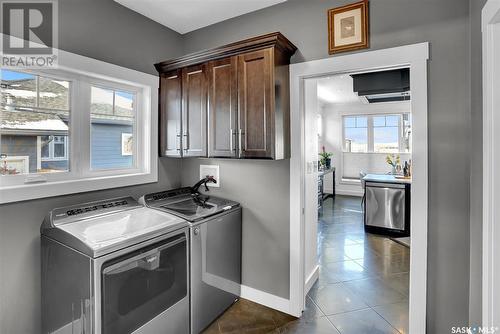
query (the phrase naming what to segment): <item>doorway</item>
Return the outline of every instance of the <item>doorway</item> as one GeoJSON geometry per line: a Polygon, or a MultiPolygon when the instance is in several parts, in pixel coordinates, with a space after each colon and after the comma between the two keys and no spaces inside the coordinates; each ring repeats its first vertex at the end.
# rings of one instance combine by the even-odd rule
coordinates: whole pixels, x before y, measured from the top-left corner
{"type": "MultiPolygon", "coordinates": [[[[290,265],[291,273],[290,310],[295,315],[300,316],[311,296],[316,288],[314,286],[320,275],[327,275],[331,272],[336,272],[336,281],[341,274],[362,275],[363,261],[364,256],[334,253],[330,256],[347,256],[331,264],[332,271],[319,271],[319,264],[322,257],[317,258],[318,249],[323,257],[329,255],[321,253],[321,244],[316,243],[318,228],[325,228],[333,230],[352,229],[351,238],[339,237],[332,233],[326,243],[352,243],[353,247],[346,247],[355,251],[361,248],[354,246],[365,242],[362,219],[364,215],[360,197],[346,196],[336,196],[335,200],[328,199],[322,204],[328,213],[319,212],[324,225],[318,224],[318,156],[320,140],[310,136],[317,136],[320,122],[317,112],[318,108],[318,79],[348,76],[354,73],[385,71],[397,68],[408,68],[410,72],[411,93],[412,131],[414,142],[412,146],[413,178],[414,185],[411,189],[411,221],[416,223],[411,225],[412,248],[408,255],[411,263],[409,290],[409,333],[425,333],[425,322],[427,243],[427,77],[428,43],[419,44],[338,57],[291,65],[292,121],[291,198],[291,226],[290,230],[291,260],[290,265]],[[339,219],[336,226],[334,216],[344,216],[344,223],[339,219]],[[345,225],[346,220],[350,220],[351,225],[345,225]],[[341,269],[347,267],[352,269],[346,271],[341,269]]],[[[332,289],[330,299],[334,301],[336,294],[348,293],[364,287],[352,285],[351,289],[332,289]]],[[[385,239],[377,240],[367,240],[374,247],[382,248],[393,243],[386,243],[385,239]]],[[[360,120],[361,126],[365,120],[373,124],[374,120],[380,123],[382,116],[371,116],[360,120]]],[[[358,175],[356,192],[362,193],[358,175]]],[[[395,243],[394,249],[405,249],[402,245],[395,243]]],[[[344,171],[337,178],[350,177],[344,171]]],[[[402,122],[404,117],[401,113],[396,116],[402,122]]],[[[328,309],[328,297],[323,306],[328,309]]],[[[368,310],[376,311],[368,303],[368,310]]],[[[342,136],[341,146],[346,145],[342,136]]],[[[352,119],[343,120],[352,123],[352,119]]]]}

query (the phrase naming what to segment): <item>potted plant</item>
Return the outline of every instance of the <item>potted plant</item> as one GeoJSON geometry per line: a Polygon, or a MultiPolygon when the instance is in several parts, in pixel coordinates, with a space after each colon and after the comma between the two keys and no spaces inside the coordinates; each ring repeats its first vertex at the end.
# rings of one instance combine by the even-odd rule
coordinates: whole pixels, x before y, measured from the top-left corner
{"type": "Polygon", "coordinates": [[[319,153],[320,159],[320,166],[323,166],[324,169],[330,169],[331,167],[331,158],[333,155],[333,153],[324,151],[326,150],[324,146],[322,147],[322,151],[323,152],[319,153]]]}
{"type": "Polygon", "coordinates": [[[400,156],[398,155],[390,154],[386,156],[386,162],[392,167],[392,171],[390,172],[394,175],[397,174],[396,168],[400,163],[400,156]]]}

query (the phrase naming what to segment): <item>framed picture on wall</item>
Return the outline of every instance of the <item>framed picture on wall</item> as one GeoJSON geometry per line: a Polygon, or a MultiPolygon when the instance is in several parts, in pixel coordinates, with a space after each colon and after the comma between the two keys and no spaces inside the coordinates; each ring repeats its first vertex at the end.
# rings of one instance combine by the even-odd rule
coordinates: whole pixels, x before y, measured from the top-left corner
{"type": "Polygon", "coordinates": [[[330,54],[367,48],[369,47],[369,28],[368,5],[368,0],[364,0],[359,2],[344,6],[328,10],[328,27],[329,49],[329,54],[330,54]]]}

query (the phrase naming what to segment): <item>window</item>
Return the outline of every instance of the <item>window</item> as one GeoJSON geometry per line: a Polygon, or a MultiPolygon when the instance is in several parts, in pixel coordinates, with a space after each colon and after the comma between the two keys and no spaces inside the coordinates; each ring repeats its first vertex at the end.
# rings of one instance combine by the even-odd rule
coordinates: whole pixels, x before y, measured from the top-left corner
{"type": "Polygon", "coordinates": [[[41,136],[41,155],[42,161],[46,161],[63,160],[67,159],[67,155],[68,145],[67,147],[68,137],[66,136],[41,136]]]}
{"type": "Polygon", "coordinates": [[[373,151],[377,153],[395,153],[399,152],[400,125],[400,121],[401,117],[398,115],[390,115],[386,116],[373,116],[373,144],[374,146],[373,151]]]}
{"type": "Polygon", "coordinates": [[[65,52],[60,50],[60,69],[12,71],[1,69],[0,130],[0,203],[4,203],[43,197],[148,183],[157,181],[157,162],[156,113],[158,81],[157,77],[65,52]]]}
{"type": "Polygon", "coordinates": [[[368,128],[367,117],[363,116],[354,116],[352,117],[344,117],[344,135],[345,151],[350,152],[368,152],[368,128]]]}
{"type": "Polygon", "coordinates": [[[361,116],[343,116],[344,132],[344,152],[359,153],[410,153],[411,143],[411,116],[408,112],[403,114],[377,115],[361,116]]]}
{"type": "Polygon", "coordinates": [[[101,87],[91,86],[91,168],[95,170],[102,169],[131,168],[134,164],[134,153],[135,149],[133,139],[136,100],[135,93],[101,87]]]}
{"type": "Polygon", "coordinates": [[[2,143],[0,153],[4,158],[4,164],[9,163],[12,167],[8,173],[6,167],[0,171],[1,175],[31,174],[69,171],[68,149],[70,120],[70,81],[41,74],[5,70],[1,70],[1,120],[0,129],[2,134],[0,139],[2,143]],[[23,155],[27,161],[27,168],[20,168],[13,166],[13,160],[23,155]]]}

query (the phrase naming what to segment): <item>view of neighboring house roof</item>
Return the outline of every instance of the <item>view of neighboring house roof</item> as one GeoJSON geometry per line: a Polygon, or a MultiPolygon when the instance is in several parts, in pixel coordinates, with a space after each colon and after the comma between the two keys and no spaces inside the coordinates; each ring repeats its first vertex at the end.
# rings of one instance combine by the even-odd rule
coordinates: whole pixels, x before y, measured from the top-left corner
{"type": "MultiPolygon", "coordinates": [[[[19,134],[42,132],[46,134],[68,132],[67,121],[69,117],[69,82],[47,78],[26,73],[16,72],[9,72],[10,76],[1,77],[0,91],[1,89],[0,129],[15,132],[19,134]]],[[[134,118],[134,97],[131,93],[115,91],[92,86],[91,107],[91,119],[92,123],[127,125],[132,125],[134,118]]]]}
{"type": "Polygon", "coordinates": [[[68,125],[56,114],[47,112],[29,111],[16,111],[0,110],[0,130],[39,131],[46,133],[52,131],[57,132],[68,132],[68,125]]]}

